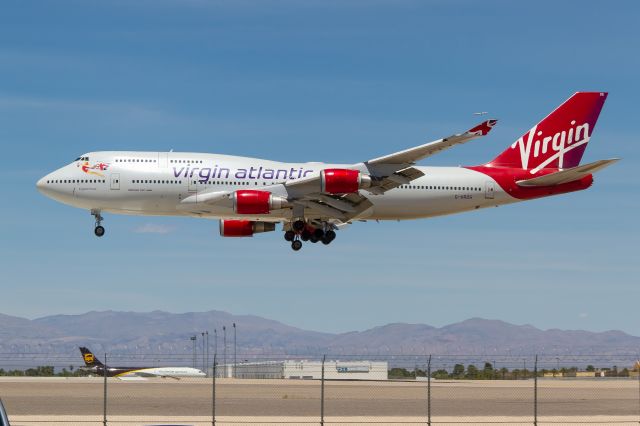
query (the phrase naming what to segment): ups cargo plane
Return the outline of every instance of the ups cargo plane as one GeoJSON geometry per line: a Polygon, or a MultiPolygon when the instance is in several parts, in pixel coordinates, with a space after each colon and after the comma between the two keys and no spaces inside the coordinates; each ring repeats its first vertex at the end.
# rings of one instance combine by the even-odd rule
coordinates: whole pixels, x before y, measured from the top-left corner
{"type": "Polygon", "coordinates": [[[116,377],[122,379],[160,377],[164,378],[203,377],[207,375],[201,370],[189,367],[122,367],[106,366],[99,360],[95,356],[87,347],[79,347],[80,351],[83,357],[85,364],[85,370],[91,371],[98,376],[104,376],[106,371],[107,377],[116,377]]]}
{"type": "Polygon", "coordinates": [[[83,154],[67,165],[45,176],[37,182],[37,188],[45,195],[63,203],[90,211],[95,218],[94,234],[99,237],[104,236],[103,213],[219,218],[219,232],[222,237],[250,237],[257,233],[272,231],[281,223],[285,239],[297,252],[305,241],[329,245],[336,237],[336,231],[353,221],[418,219],[470,211],[587,189],[593,184],[593,173],[613,163],[618,159],[603,160],[581,165],[581,160],[607,96],[605,92],[577,92],[488,163],[464,167],[439,167],[417,166],[417,162],[447,149],[487,135],[496,124],[496,120],[485,121],[467,131],[412,148],[353,164],[285,163],[260,159],[207,153],[104,151],[83,154]]]}

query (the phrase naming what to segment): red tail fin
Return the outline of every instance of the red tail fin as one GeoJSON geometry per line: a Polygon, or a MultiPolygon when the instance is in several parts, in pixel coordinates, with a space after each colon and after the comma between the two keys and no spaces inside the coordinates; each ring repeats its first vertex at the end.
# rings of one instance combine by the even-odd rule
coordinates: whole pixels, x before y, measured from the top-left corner
{"type": "Polygon", "coordinates": [[[560,169],[578,166],[607,96],[606,92],[577,92],[487,165],[494,166],[503,166],[516,168],[529,169],[534,173],[543,168],[551,168],[560,169]]]}

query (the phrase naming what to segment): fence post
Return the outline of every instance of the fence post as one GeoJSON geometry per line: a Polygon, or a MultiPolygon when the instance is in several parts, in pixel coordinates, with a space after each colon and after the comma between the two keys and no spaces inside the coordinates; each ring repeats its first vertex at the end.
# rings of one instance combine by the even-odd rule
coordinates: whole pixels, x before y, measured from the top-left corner
{"type": "Polygon", "coordinates": [[[216,426],[216,387],[217,365],[217,353],[214,353],[212,373],[212,426],[216,426]]]}
{"type": "Polygon", "coordinates": [[[107,354],[106,352],[104,355],[104,361],[103,374],[104,378],[103,391],[103,426],[107,426],[107,374],[108,366],[107,368],[108,363],[107,354]]]}
{"type": "Polygon", "coordinates": [[[325,382],[325,367],[326,355],[327,354],[323,355],[321,370],[321,396],[320,425],[323,426],[324,424],[324,398],[325,388],[324,390],[325,382]]]}
{"type": "Polygon", "coordinates": [[[431,355],[429,355],[427,366],[427,426],[431,426],[431,355]]]}
{"type": "Polygon", "coordinates": [[[534,426],[537,426],[538,412],[538,372],[537,368],[538,364],[538,355],[535,355],[534,370],[534,426]]]}

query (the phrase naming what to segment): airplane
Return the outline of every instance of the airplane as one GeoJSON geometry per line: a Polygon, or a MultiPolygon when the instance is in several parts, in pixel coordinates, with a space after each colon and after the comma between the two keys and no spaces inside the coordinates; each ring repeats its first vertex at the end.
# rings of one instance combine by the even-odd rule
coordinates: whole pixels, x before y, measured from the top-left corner
{"type": "Polygon", "coordinates": [[[87,347],[79,347],[85,363],[85,369],[92,372],[98,376],[105,376],[105,367],[107,377],[114,377],[125,380],[130,379],[144,379],[152,377],[171,378],[179,379],[185,377],[191,378],[198,377],[206,377],[205,373],[199,369],[188,367],[117,367],[105,366],[87,347]]]}
{"type": "Polygon", "coordinates": [[[488,163],[463,167],[417,167],[417,162],[447,149],[487,135],[498,122],[493,119],[487,120],[465,132],[355,164],[285,163],[261,159],[216,154],[176,152],[102,151],[83,154],[67,165],[45,176],[37,182],[37,188],[45,195],[65,204],[88,210],[95,219],[94,234],[99,237],[104,236],[103,213],[136,215],[181,216],[219,219],[219,234],[224,237],[250,237],[258,233],[273,231],[281,223],[285,239],[296,252],[301,249],[303,240],[328,245],[336,238],[336,231],[355,221],[419,219],[470,211],[587,189],[592,185],[594,173],[619,160],[615,158],[579,165],[607,96],[607,92],[577,92],[488,163]]]}

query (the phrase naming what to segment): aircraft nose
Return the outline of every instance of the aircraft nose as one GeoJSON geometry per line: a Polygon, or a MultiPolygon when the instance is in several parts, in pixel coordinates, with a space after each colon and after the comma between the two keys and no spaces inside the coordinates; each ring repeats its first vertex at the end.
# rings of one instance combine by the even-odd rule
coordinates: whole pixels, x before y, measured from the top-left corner
{"type": "Polygon", "coordinates": [[[45,188],[46,184],[46,177],[42,177],[44,178],[39,179],[36,184],[37,189],[42,192],[45,188]]]}
{"type": "Polygon", "coordinates": [[[37,181],[36,186],[36,187],[41,193],[45,195],[49,195],[51,193],[51,189],[49,184],[50,176],[51,175],[46,175],[37,181]]]}

